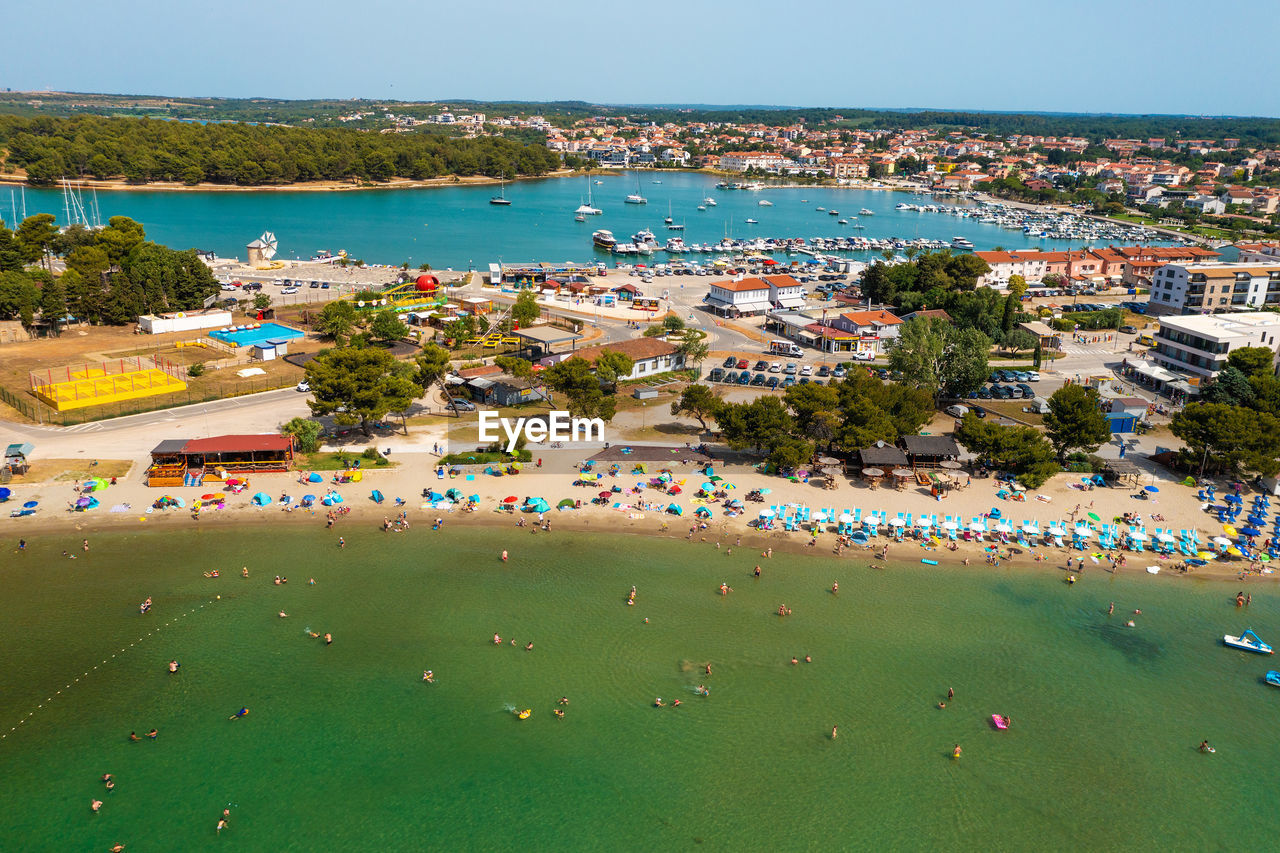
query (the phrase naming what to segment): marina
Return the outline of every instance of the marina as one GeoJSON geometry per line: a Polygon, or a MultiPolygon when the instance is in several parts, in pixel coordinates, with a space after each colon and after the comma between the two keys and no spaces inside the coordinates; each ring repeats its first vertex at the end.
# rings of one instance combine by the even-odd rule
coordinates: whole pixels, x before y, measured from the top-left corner
{"type": "MultiPolygon", "coordinates": [[[[716,190],[716,177],[696,172],[664,172],[644,204],[628,201],[628,196],[640,197],[642,174],[623,171],[592,178],[544,179],[502,183],[497,194],[485,186],[371,190],[335,193],[261,190],[238,192],[116,190],[98,193],[94,221],[124,214],[146,225],[148,238],[179,248],[194,247],[226,257],[244,257],[246,241],[268,228],[280,236],[279,259],[307,259],[321,246],[345,248],[349,257],[371,263],[428,263],[437,268],[477,268],[493,260],[584,259],[592,255],[592,232],[602,228],[623,236],[664,229],[678,231],[692,255],[749,249],[784,259],[788,246],[796,250],[872,260],[886,250],[950,248],[958,236],[979,249],[1065,248],[1107,244],[1166,243],[1149,230],[1113,225],[1074,214],[1026,210],[951,196],[945,199],[879,189],[751,184],[751,191],[716,190]]],[[[69,215],[61,190],[29,189],[4,203],[6,220],[21,212],[51,212],[61,221],[69,215]]]]}

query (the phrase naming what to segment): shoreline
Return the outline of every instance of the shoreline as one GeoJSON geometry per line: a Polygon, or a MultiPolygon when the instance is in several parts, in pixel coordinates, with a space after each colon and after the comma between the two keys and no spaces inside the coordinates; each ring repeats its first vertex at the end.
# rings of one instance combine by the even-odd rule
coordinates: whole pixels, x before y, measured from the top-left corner
{"type": "MultiPolygon", "coordinates": [[[[688,539],[690,546],[725,547],[727,557],[733,549],[743,549],[743,561],[758,559],[766,550],[795,555],[806,554],[869,569],[919,568],[925,571],[964,568],[1030,572],[1038,569],[1066,576],[1065,558],[1083,560],[1088,553],[1107,553],[1096,545],[1084,552],[1040,544],[1031,553],[1014,543],[997,546],[1013,555],[990,567],[983,562],[987,547],[995,542],[958,542],[954,552],[941,545],[925,548],[919,540],[877,536],[869,546],[848,546],[841,555],[834,552],[835,534],[824,530],[815,546],[808,546],[808,532],[793,536],[779,530],[762,533],[738,520],[712,518],[706,529],[687,535],[694,518],[639,512],[613,517],[614,510],[598,511],[593,507],[567,511],[553,510],[545,515],[553,527],[544,535],[623,534],[668,540],[688,539]],[[887,544],[890,554],[883,560],[876,559],[877,550],[887,544]],[[924,559],[936,560],[935,566],[923,563],[924,559]],[[1044,554],[1039,562],[1031,554],[1044,554]]],[[[415,499],[398,508],[393,503],[368,505],[362,500],[352,501],[348,515],[339,517],[332,529],[324,528],[326,506],[285,513],[276,502],[262,509],[247,503],[230,505],[227,509],[206,511],[195,520],[188,509],[146,512],[146,507],[112,515],[32,516],[17,520],[22,528],[9,534],[12,543],[20,536],[34,542],[67,535],[80,539],[92,534],[176,533],[195,524],[216,530],[234,528],[291,530],[313,523],[312,533],[337,537],[351,534],[353,525],[366,534],[379,527],[378,515],[389,519],[407,510],[412,533],[425,527],[428,534],[434,518],[443,518],[447,527],[494,533],[503,528],[521,535],[543,535],[537,527],[536,514],[485,509],[473,511],[422,509],[415,499]],[[526,527],[517,527],[518,518],[526,519],[526,527]]],[[[1138,554],[1118,549],[1114,553],[1126,555],[1127,566],[1113,571],[1104,561],[1073,572],[1080,576],[1146,574],[1143,565],[1160,565],[1159,576],[1189,581],[1254,583],[1279,577],[1239,575],[1247,564],[1212,564],[1182,573],[1173,568],[1181,560],[1175,556],[1161,560],[1149,551],[1138,554]]],[[[79,544],[72,540],[67,550],[79,544]]]]}
{"type": "MultiPolygon", "coordinates": [[[[427,189],[445,187],[487,186],[502,183],[502,179],[494,179],[487,176],[449,176],[420,180],[399,179],[381,183],[361,184],[333,181],[300,182],[291,184],[248,186],[207,183],[189,185],[179,182],[152,182],[144,184],[131,184],[124,180],[75,179],[76,189],[113,191],[200,192],[337,192],[406,189],[427,189]]],[[[594,174],[596,170],[585,173],[568,169],[559,169],[543,175],[515,177],[506,181],[511,183],[594,174]]],[[[32,187],[24,176],[12,174],[0,174],[0,186],[56,190],[58,186],[32,187]]]]}

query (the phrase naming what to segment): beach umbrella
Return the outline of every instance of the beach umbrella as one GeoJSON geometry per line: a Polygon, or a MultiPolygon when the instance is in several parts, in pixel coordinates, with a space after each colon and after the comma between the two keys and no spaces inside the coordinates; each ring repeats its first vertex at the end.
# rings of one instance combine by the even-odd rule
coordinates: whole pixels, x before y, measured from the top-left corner
{"type": "Polygon", "coordinates": [[[0,487],[0,502],[6,501],[10,498],[11,494],[11,490],[7,488],[0,487]]]}
{"type": "Polygon", "coordinates": [[[1237,531],[1233,526],[1229,525],[1223,525],[1223,529],[1225,533],[1229,536],[1234,536],[1239,535],[1237,531]]]}
{"type": "Polygon", "coordinates": [[[924,517],[918,519],[916,523],[918,527],[927,528],[933,524],[932,519],[924,517]]]}
{"type": "Polygon", "coordinates": [[[759,489],[760,494],[767,495],[771,494],[772,490],[768,487],[759,489]]]}
{"type": "Polygon", "coordinates": [[[180,508],[185,508],[185,500],[181,497],[176,497],[172,499],[176,505],[180,508]]]}
{"type": "Polygon", "coordinates": [[[265,492],[259,492],[254,494],[252,499],[254,504],[260,506],[264,506],[269,504],[273,501],[265,492]]]}
{"type": "Polygon", "coordinates": [[[1171,542],[1175,541],[1175,537],[1167,532],[1161,532],[1156,535],[1157,540],[1164,542],[1171,542]]]}
{"type": "Polygon", "coordinates": [[[515,496],[509,496],[504,498],[502,502],[505,503],[514,503],[518,501],[518,498],[515,496]]]}
{"type": "Polygon", "coordinates": [[[1159,488],[1152,485],[1148,485],[1150,486],[1145,487],[1145,491],[1152,493],[1159,493],[1159,488]]]}
{"type": "Polygon", "coordinates": [[[1190,565],[1199,567],[1207,565],[1207,561],[1203,559],[1188,559],[1186,562],[1190,565]]]}
{"type": "Polygon", "coordinates": [[[217,496],[214,494],[205,494],[201,496],[201,500],[216,500],[217,496]]]}
{"type": "Polygon", "coordinates": [[[1034,534],[1039,532],[1037,527],[1032,524],[1029,523],[1022,525],[1022,530],[1027,533],[1034,534]]]}
{"type": "Polygon", "coordinates": [[[1067,534],[1066,528],[1054,525],[1047,528],[1047,532],[1053,536],[1062,536],[1067,534]]]}
{"type": "Polygon", "coordinates": [[[669,504],[666,511],[675,515],[680,516],[683,514],[683,509],[677,504],[673,503],[669,504]]]}
{"type": "Polygon", "coordinates": [[[1005,533],[1009,533],[1013,531],[1012,525],[1006,521],[1002,521],[996,525],[995,530],[996,532],[1005,533]]]}
{"type": "Polygon", "coordinates": [[[1227,548],[1227,553],[1232,556],[1242,556],[1242,552],[1238,548],[1234,547],[1227,548]]]}
{"type": "Polygon", "coordinates": [[[1096,522],[1100,521],[1100,517],[1096,513],[1090,512],[1086,514],[1088,518],[1096,522]]]}
{"type": "Polygon", "coordinates": [[[323,477],[319,473],[313,472],[307,477],[308,482],[317,483],[323,482],[323,477]]]}
{"type": "Polygon", "coordinates": [[[445,497],[454,500],[459,500],[462,498],[462,494],[460,490],[456,488],[451,488],[445,492],[445,497]]]}
{"type": "Polygon", "coordinates": [[[727,505],[728,507],[737,508],[742,508],[743,506],[742,501],[734,499],[728,502],[727,505]]]}
{"type": "Polygon", "coordinates": [[[480,501],[480,497],[478,494],[474,494],[468,497],[468,501],[473,503],[477,503],[480,501]]]}
{"type": "Polygon", "coordinates": [[[226,479],[225,483],[228,485],[239,485],[242,481],[236,478],[226,479]]]}
{"type": "Polygon", "coordinates": [[[970,523],[968,526],[969,530],[976,533],[982,533],[986,532],[986,525],[982,522],[975,521],[970,523]]]}
{"type": "Polygon", "coordinates": [[[1142,530],[1132,531],[1127,534],[1129,538],[1137,540],[1144,540],[1148,538],[1146,532],[1142,530]]]}
{"type": "Polygon", "coordinates": [[[852,523],[854,519],[852,515],[848,513],[843,513],[838,519],[840,523],[852,523]]]}
{"type": "Polygon", "coordinates": [[[759,511],[759,518],[771,518],[776,517],[777,513],[771,509],[767,509],[759,511]]]}
{"type": "Polygon", "coordinates": [[[947,530],[957,530],[959,526],[956,522],[952,521],[947,521],[942,524],[943,528],[947,530]]]}
{"type": "Polygon", "coordinates": [[[701,484],[700,489],[709,492],[714,491],[715,487],[713,483],[709,482],[705,482],[701,484]]]}
{"type": "Polygon", "coordinates": [[[613,494],[609,491],[602,491],[598,493],[598,498],[608,498],[613,494]]]}
{"type": "Polygon", "coordinates": [[[1217,544],[1223,546],[1229,546],[1232,544],[1232,540],[1229,539],[1224,536],[1217,536],[1210,540],[1217,544]]]}
{"type": "Polygon", "coordinates": [[[574,499],[564,498],[557,504],[557,508],[560,509],[567,507],[573,508],[574,504],[574,499]]]}
{"type": "Polygon", "coordinates": [[[311,494],[303,495],[302,501],[305,503],[310,503],[316,501],[316,496],[311,494]]]}
{"type": "Polygon", "coordinates": [[[1240,533],[1246,536],[1252,537],[1260,535],[1261,531],[1255,527],[1250,526],[1250,527],[1241,528],[1240,533]]]}
{"type": "Polygon", "coordinates": [[[75,505],[78,508],[84,508],[89,506],[91,502],[91,498],[87,497],[82,497],[76,500],[75,505]]]}
{"type": "Polygon", "coordinates": [[[895,517],[890,519],[888,523],[892,526],[899,527],[905,525],[905,521],[903,518],[895,517]]]}
{"type": "Polygon", "coordinates": [[[1076,526],[1073,531],[1073,535],[1078,537],[1087,538],[1092,533],[1092,529],[1086,526],[1076,526]]]}

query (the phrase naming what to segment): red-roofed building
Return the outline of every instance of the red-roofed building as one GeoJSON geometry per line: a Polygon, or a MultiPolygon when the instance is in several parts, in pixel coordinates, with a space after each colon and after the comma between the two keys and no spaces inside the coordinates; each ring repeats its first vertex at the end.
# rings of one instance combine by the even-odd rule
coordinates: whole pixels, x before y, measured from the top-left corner
{"type": "Polygon", "coordinates": [[[711,283],[708,294],[704,299],[705,303],[718,313],[728,316],[738,316],[760,314],[769,310],[771,306],[770,298],[771,286],[768,281],[753,277],[735,280],[727,280],[711,283]]]}

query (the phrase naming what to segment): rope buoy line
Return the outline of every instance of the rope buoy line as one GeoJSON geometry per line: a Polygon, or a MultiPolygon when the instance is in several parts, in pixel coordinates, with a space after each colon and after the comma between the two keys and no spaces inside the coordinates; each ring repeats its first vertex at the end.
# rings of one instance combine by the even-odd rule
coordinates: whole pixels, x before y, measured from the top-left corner
{"type": "MultiPolygon", "coordinates": [[[[173,624],[179,619],[203,609],[210,602],[206,602],[197,608],[193,608],[187,613],[181,613],[149,632],[127,647],[121,648],[119,652],[113,653],[109,659],[105,659],[99,664],[93,666],[91,670],[87,670],[80,676],[75,678],[63,688],[69,690],[74,683],[78,683],[82,678],[86,678],[93,671],[98,670],[100,666],[107,664],[119,654],[126,652],[128,648],[132,648],[165,627],[173,624]]],[[[43,708],[45,703],[53,702],[53,697],[61,694],[63,690],[57,690],[54,695],[46,699],[44,703],[37,704],[37,708],[28,713],[18,721],[17,725],[12,726],[9,733],[4,733],[0,733],[0,740],[6,739],[8,734],[17,731],[18,726],[22,725],[34,715],[35,711],[43,708]]]]}

